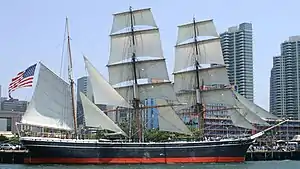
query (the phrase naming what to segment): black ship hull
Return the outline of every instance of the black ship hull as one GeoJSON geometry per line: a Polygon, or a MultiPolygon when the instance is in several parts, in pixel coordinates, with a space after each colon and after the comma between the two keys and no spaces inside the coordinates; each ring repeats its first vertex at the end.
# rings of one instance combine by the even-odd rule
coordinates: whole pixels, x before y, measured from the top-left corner
{"type": "Polygon", "coordinates": [[[238,140],[191,142],[178,142],[142,143],[100,142],[96,140],[81,140],[41,138],[26,137],[21,139],[22,144],[30,151],[24,162],[31,164],[48,164],[52,163],[61,164],[144,164],[167,163],[215,163],[219,162],[223,163],[230,162],[241,162],[245,161],[245,157],[248,147],[252,144],[253,140],[249,139],[238,140]]]}

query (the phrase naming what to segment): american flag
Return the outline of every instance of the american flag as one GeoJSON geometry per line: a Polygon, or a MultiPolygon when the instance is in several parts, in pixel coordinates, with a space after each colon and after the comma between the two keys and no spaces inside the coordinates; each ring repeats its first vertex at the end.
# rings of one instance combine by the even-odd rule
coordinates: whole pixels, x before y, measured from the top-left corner
{"type": "Polygon", "coordinates": [[[24,71],[18,73],[16,77],[14,77],[9,85],[9,97],[11,93],[12,92],[19,88],[28,87],[32,87],[33,83],[34,74],[36,66],[36,64],[35,64],[31,66],[24,71]]]}

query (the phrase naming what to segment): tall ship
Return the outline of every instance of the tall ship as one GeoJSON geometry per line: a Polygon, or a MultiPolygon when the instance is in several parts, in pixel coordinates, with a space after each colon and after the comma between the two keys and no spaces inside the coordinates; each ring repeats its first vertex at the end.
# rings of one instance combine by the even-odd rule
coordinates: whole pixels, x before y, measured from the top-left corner
{"type": "MultiPolygon", "coordinates": [[[[109,81],[106,80],[84,55],[84,62],[92,88],[94,97],[92,101],[81,92],[80,97],[82,103],[86,130],[102,131],[103,137],[95,139],[90,138],[78,128],[75,102],[70,37],[68,32],[69,80],[67,81],[57,75],[41,62],[36,65],[35,72],[35,82],[33,96],[19,126],[20,141],[30,151],[24,163],[35,164],[57,163],[82,164],[120,164],[195,163],[230,162],[243,162],[248,148],[256,138],[261,136],[268,130],[286,121],[281,119],[278,124],[254,135],[235,138],[209,140],[205,138],[204,127],[204,115],[210,104],[223,104],[223,110],[227,110],[234,125],[245,129],[255,129],[253,124],[262,125],[268,125],[264,119],[275,117],[246,99],[233,90],[229,83],[226,68],[223,59],[220,42],[213,20],[195,21],[178,27],[178,37],[175,50],[174,84],[170,81],[161,45],[159,29],[149,8],[130,11],[113,14],[113,24],[110,36],[110,54],[108,63],[109,81]],[[165,140],[157,141],[148,140],[147,135],[145,113],[148,108],[156,108],[159,112],[158,118],[159,126],[159,131],[171,133],[180,139],[172,137],[165,140]],[[199,124],[197,135],[180,119],[180,111],[188,109],[199,115],[199,124]],[[108,117],[109,113],[123,113],[127,114],[127,127],[123,128],[108,117]],[[144,100],[152,98],[157,102],[155,106],[146,105],[144,100]],[[95,104],[107,105],[109,108],[102,110],[95,104]],[[202,40],[198,38],[202,36],[210,36],[213,38],[202,40]],[[45,134],[51,132],[50,136],[45,134]]],[[[208,111],[219,111],[220,109],[212,110],[208,111]]]]}

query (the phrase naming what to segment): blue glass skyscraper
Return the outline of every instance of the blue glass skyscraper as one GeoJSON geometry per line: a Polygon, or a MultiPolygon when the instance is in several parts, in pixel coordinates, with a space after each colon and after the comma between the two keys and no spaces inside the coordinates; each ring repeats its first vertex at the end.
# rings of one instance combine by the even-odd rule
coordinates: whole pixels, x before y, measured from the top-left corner
{"type": "MultiPolygon", "coordinates": [[[[158,115],[159,112],[157,108],[149,108],[146,110],[145,117],[145,123],[146,123],[145,125],[147,129],[155,129],[159,127],[158,121],[158,117],[159,113],[158,115]]],[[[155,99],[148,99],[146,100],[145,101],[145,105],[148,106],[155,106],[156,104],[155,99]]]]}

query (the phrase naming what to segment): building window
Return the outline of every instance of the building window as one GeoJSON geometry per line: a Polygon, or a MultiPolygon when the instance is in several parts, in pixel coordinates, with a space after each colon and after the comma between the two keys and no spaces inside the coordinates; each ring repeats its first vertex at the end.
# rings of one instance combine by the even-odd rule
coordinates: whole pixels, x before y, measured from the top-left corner
{"type": "Polygon", "coordinates": [[[7,131],[12,131],[12,125],[11,127],[12,121],[12,119],[11,118],[7,118],[7,131]]]}

